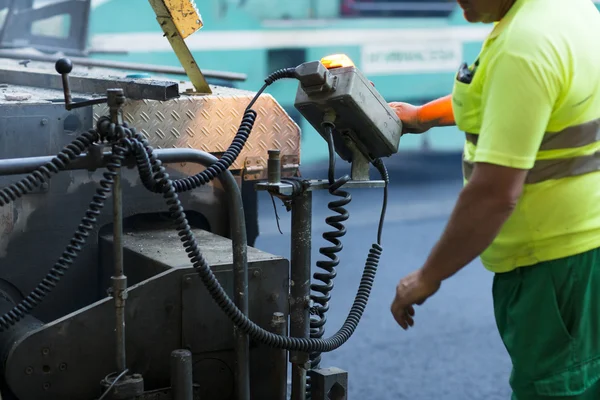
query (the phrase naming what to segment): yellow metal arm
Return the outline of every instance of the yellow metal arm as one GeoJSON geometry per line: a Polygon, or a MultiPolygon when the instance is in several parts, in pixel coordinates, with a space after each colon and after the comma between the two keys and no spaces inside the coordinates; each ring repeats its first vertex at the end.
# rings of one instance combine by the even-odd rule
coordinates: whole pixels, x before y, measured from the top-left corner
{"type": "Polygon", "coordinates": [[[202,28],[203,24],[201,16],[195,4],[194,0],[148,0],[157,17],[157,20],[180,62],[197,93],[204,94],[211,94],[212,92],[207,82],[195,60],[184,39],[190,36],[198,30],[202,28]]]}

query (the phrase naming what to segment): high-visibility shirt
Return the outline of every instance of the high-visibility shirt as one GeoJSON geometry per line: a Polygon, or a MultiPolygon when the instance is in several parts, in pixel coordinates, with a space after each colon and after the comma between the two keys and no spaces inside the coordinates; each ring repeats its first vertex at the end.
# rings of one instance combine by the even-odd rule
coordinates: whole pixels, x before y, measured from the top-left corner
{"type": "Polygon", "coordinates": [[[600,14],[591,0],[517,0],[503,19],[497,23],[484,43],[478,58],[469,66],[460,70],[456,76],[453,94],[453,111],[457,127],[466,133],[463,160],[465,182],[469,179],[475,163],[480,162],[529,170],[523,193],[514,211],[493,243],[481,256],[484,266],[494,272],[506,272],[516,268],[580,253],[600,246],[600,56],[600,14]]]}

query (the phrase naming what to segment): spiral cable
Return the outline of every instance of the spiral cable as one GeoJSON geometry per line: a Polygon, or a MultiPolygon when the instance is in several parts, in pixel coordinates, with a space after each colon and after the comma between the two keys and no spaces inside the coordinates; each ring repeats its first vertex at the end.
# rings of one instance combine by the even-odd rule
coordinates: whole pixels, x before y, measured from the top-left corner
{"type": "Polygon", "coordinates": [[[141,145],[131,145],[136,152],[141,152],[143,147],[151,163],[151,168],[157,171],[154,177],[157,182],[156,188],[160,190],[169,208],[170,215],[175,221],[179,237],[192,264],[212,298],[238,329],[252,339],[274,348],[285,349],[290,351],[311,352],[327,352],[335,350],[341,346],[351,337],[359,323],[367,304],[374,281],[380,257],[383,249],[379,244],[374,244],[369,253],[359,287],[353,304],[347,318],[339,331],[329,338],[325,339],[287,337],[270,332],[262,328],[252,321],[243,313],[239,309],[223,289],[199,249],[198,243],[188,222],[182,205],[179,199],[173,182],[170,178],[160,160],[152,156],[152,147],[141,145]]]}
{"type": "MultiPolygon", "coordinates": [[[[107,165],[107,172],[103,173],[104,178],[100,181],[99,186],[81,222],[69,243],[59,259],[35,289],[13,308],[0,317],[0,332],[7,330],[31,312],[56,286],[82,250],[91,231],[95,225],[109,193],[118,169],[120,168],[128,149],[127,139],[122,138],[112,146],[112,154],[107,165]]],[[[123,130],[113,124],[110,129],[117,134],[123,134],[123,130]]],[[[69,157],[70,153],[66,151],[57,157],[64,162],[64,157],[69,157]]],[[[74,154],[73,148],[69,148],[74,154]]]]}
{"type": "MultiPolygon", "coordinates": [[[[329,247],[320,247],[319,252],[331,260],[325,261],[317,261],[316,266],[325,272],[314,272],[313,278],[322,283],[313,283],[310,288],[313,292],[310,297],[314,305],[311,309],[310,330],[310,338],[319,339],[323,337],[327,320],[326,313],[329,309],[330,293],[333,289],[333,280],[337,275],[335,269],[340,263],[337,254],[343,250],[343,246],[340,240],[346,233],[346,229],[343,223],[349,219],[349,213],[345,208],[352,200],[350,193],[339,189],[351,179],[348,175],[335,180],[335,151],[333,139],[333,124],[323,124],[326,132],[329,154],[329,166],[328,171],[329,193],[342,199],[329,202],[328,208],[338,214],[326,218],[325,222],[336,230],[326,232],[321,236],[333,245],[329,247]]],[[[317,369],[321,361],[321,354],[313,351],[310,355],[310,369],[317,369]]],[[[306,382],[306,388],[307,398],[310,398],[311,388],[311,378],[307,375],[306,382]]]]}
{"type": "Polygon", "coordinates": [[[54,175],[63,170],[85,150],[101,138],[96,130],[91,130],[81,135],[71,143],[66,146],[50,161],[46,164],[40,167],[19,181],[4,188],[0,189],[0,207],[7,205],[26,194],[31,192],[36,187],[48,181],[54,175]]]}

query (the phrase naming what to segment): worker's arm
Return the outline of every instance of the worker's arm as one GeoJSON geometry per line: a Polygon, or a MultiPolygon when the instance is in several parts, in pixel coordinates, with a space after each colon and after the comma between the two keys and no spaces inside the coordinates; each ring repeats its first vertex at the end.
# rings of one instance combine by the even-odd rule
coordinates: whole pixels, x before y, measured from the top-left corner
{"type": "Polygon", "coordinates": [[[445,231],[422,268],[422,272],[427,280],[440,282],[452,276],[478,256],[490,245],[499,232],[502,226],[510,216],[519,199],[528,170],[518,169],[485,163],[476,163],[471,179],[461,192],[445,231]]]}
{"type": "Polygon", "coordinates": [[[448,126],[455,126],[455,121],[452,106],[452,95],[448,95],[443,97],[422,105],[419,109],[417,115],[420,122],[433,127],[448,126]]]}
{"type": "Polygon", "coordinates": [[[475,166],[470,180],[463,189],[444,232],[422,267],[400,281],[392,308],[392,312],[397,322],[405,329],[413,324],[414,304],[421,304],[438,290],[442,282],[462,269],[478,256],[492,243],[518,202],[527,172],[534,165],[537,153],[553,108],[559,94],[560,80],[555,72],[531,62],[526,55],[500,54],[490,61],[488,76],[493,76],[483,89],[482,101],[485,106],[481,131],[475,155],[475,166]]]}
{"type": "Polygon", "coordinates": [[[435,127],[447,126],[451,126],[455,125],[454,116],[452,108],[452,96],[448,95],[432,101],[421,106],[415,106],[411,104],[402,102],[393,102],[389,104],[403,123],[403,133],[423,133],[435,127]]]}

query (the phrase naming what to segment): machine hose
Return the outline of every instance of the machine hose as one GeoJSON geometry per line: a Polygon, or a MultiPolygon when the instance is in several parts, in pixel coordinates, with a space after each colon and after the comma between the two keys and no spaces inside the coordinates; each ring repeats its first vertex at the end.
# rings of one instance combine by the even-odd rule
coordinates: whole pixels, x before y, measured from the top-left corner
{"type": "MultiPolygon", "coordinates": [[[[270,74],[265,80],[265,84],[256,94],[245,110],[240,126],[232,142],[228,148],[217,162],[198,174],[184,178],[172,181],[176,192],[181,193],[195,189],[212,181],[220,174],[229,169],[238,158],[246,143],[252,131],[255,122],[257,118],[257,113],[252,108],[255,103],[267,87],[276,81],[282,79],[295,77],[295,68],[284,68],[276,71],[270,74]]],[[[142,182],[147,189],[153,192],[158,193],[162,191],[157,186],[156,178],[151,177],[158,172],[151,167],[155,161],[155,157],[153,158],[148,141],[141,135],[134,131],[132,137],[142,143],[146,151],[150,163],[146,163],[136,155],[137,162],[142,174],[142,182]]]]}
{"type": "MultiPolygon", "coordinates": [[[[82,250],[90,232],[95,225],[109,193],[117,171],[121,166],[129,147],[127,139],[123,137],[123,128],[111,124],[111,131],[120,136],[117,143],[112,145],[112,154],[107,165],[107,171],[103,174],[104,178],[100,181],[99,186],[82,220],[72,238],[59,259],[46,276],[36,287],[33,291],[11,310],[0,317],[0,332],[7,330],[31,312],[56,286],[82,250]]],[[[72,153],[65,152],[57,158],[64,162],[65,157],[70,157],[72,153]]],[[[91,139],[99,138],[90,133],[85,137],[91,139]]],[[[69,149],[75,153],[71,146],[69,149]]],[[[77,145],[72,145],[77,149],[77,145]]],[[[58,166],[51,164],[56,168],[58,166]]]]}
{"type": "Polygon", "coordinates": [[[99,133],[93,129],[81,135],[71,143],[64,147],[51,161],[37,169],[19,181],[4,188],[0,189],[0,207],[4,206],[29,193],[38,186],[48,181],[54,175],[63,170],[85,150],[100,139],[99,133]]]}
{"type": "Polygon", "coordinates": [[[326,339],[304,338],[297,338],[278,335],[263,329],[243,314],[226,293],[214,275],[199,249],[198,243],[188,222],[182,205],[179,199],[173,182],[170,178],[161,162],[156,157],[152,157],[152,147],[141,144],[132,147],[140,153],[140,158],[148,159],[152,165],[152,169],[156,171],[157,188],[161,190],[169,208],[170,215],[176,223],[176,229],[193,266],[213,299],[239,330],[254,340],[272,347],[291,351],[310,352],[327,352],[335,350],[344,344],[352,335],[358,325],[366,307],[374,281],[380,257],[383,249],[380,244],[373,244],[366,263],[357,294],[348,316],[340,330],[331,337],[326,339]],[[142,152],[143,147],[146,151],[142,152]]]}

